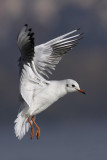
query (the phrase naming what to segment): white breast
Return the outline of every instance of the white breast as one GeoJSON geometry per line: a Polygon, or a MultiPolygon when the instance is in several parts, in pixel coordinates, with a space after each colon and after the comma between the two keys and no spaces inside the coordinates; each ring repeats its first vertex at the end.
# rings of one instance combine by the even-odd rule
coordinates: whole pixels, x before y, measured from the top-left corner
{"type": "Polygon", "coordinates": [[[46,88],[42,90],[43,91],[38,94],[39,95],[34,96],[34,98],[31,110],[32,110],[31,113],[33,115],[35,115],[41,112],[46,109],[52,104],[60,98],[62,97],[67,93],[65,89],[65,86],[60,83],[57,81],[52,81],[46,88]]]}

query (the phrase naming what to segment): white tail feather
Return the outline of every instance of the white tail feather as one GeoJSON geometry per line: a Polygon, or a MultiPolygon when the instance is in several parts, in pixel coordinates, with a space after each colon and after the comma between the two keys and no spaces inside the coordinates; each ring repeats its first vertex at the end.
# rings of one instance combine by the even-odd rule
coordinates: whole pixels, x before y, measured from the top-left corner
{"type": "MultiPolygon", "coordinates": [[[[30,126],[29,122],[27,121],[29,116],[27,113],[28,113],[29,108],[28,107],[24,107],[24,108],[17,116],[16,120],[14,121],[15,125],[14,128],[16,136],[16,138],[17,136],[20,141],[29,130],[30,126]]],[[[31,123],[32,125],[32,120],[31,123]]],[[[34,118],[35,120],[35,117],[34,118]]]]}
{"type": "Polygon", "coordinates": [[[17,136],[20,141],[27,132],[28,132],[30,125],[27,121],[28,117],[24,114],[22,114],[23,112],[22,110],[17,116],[17,118],[14,123],[15,123],[15,127],[14,127],[16,136],[16,138],[17,136]]]}

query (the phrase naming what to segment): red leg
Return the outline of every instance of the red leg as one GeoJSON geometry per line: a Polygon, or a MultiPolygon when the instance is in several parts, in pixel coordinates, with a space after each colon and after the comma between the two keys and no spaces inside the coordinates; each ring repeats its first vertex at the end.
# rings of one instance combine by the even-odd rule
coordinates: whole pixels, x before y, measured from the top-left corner
{"type": "Polygon", "coordinates": [[[32,126],[30,119],[30,115],[28,118],[28,121],[31,127],[31,133],[30,137],[32,140],[34,133],[34,129],[33,124],[32,126]]]}
{"type": "Polygon", "coordinates": [[[34,119],[34,117],[33,115],[31,119],[32,121],[36,127],[37,128],[36,135],[37,139],[39,139],[40,135],[40,129],[36,123],[34,119]]]}

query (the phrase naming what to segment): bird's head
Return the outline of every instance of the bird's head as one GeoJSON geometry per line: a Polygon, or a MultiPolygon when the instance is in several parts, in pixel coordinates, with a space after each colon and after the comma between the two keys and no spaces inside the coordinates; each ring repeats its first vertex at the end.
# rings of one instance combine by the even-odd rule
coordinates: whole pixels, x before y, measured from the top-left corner
{"type": "Polygon", "coordinates": [[[66,82],[66,88],[67,92],[73,92],[77,91],[82,93],[85,94],[85,92],[84,91],[80,89],[79,85],[76,81],[71,79],[67,79],[66,82]]]}

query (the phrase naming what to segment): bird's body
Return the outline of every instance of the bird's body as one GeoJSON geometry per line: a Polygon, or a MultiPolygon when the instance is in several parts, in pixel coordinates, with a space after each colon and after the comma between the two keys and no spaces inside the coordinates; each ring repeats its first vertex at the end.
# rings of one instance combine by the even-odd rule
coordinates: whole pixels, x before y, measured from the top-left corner
{"type": "Polygon", "coordinates": [[[36,135],[37,139],[39,138],[40,134],[40,129],[35,122],[35,116],[46,109],[50,106],[60,98],[67,94],[69,92],[79,91],[83,93],[84,93],[79,87],[78,83],[76,81],[69,79],[58,81],[50,81],[45,79],[44,76],[48,77],[48,76],[47,72],[51,74],[51,69],[55,69],[56,64],[59,62],[64,54],[77,44],[77,42],[80,38],[79,39],[75,39],[75,37],[78,37],[82,34],[78,34],[71,37],[65,38],[68,36],[78,31],[79,30],[75,30],[48,42],[44,44],[34,47],[34,42],[33,33],[31,33],[31,29],[30,28],[29,30],[27,25],[25,25],[19,34],[18,39],[18,45],[22,55],[21,56],[19,60],[20,72],[20,89],[21,105],[23,108],[18,115],[16,120],[15,121],[15,132],[16,136],[20,139],[22,139],[26,132],[28,132],[30,126],[31,128],[31,138],[33,138],[34,130],[33,125],[34,123],[37,129],[36,135]]]}
{"type": "MultiPolygon", "coordinates": [[[[32,115],[30,116],[36,115],[46,109],[52,104],[58,100],[60,98],[67,94],[67,91],[64,84],[65,84],[66,80],[61,80],[63,81],[49,81],[51,82],[47,84],[43,84],[43,87],[41,92],[39,92],[36,96],[35,92],[30,94],[34,95],[32,97],[32,107],[30,107],[28,111],[28,115],[32,115]]],[[[35,87],[33,91],[37,89],[35,87]]]]}
{"type": "Polygon", "coordinates": [[[50,81],[50,84],[46,85],[43,88],[42,92],[38,93],[37,97],[35,94],[34,97],[34,98],[32,106],[33,111],[31,111],[31,115],[35,115],[41,112],[46,109],[52,104],[58,100],[60,98],[66,94],[67,92],[64,86],[64,85],[61,84],[61,81],[50,81]],[[59,92],[58,89],[58,88],[60,88],[59,92]],[[41,100],[42,98],[42,102],[41,100]]]}

